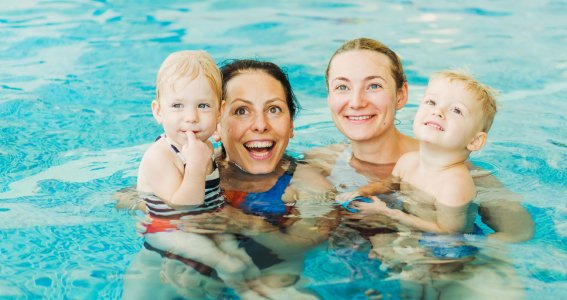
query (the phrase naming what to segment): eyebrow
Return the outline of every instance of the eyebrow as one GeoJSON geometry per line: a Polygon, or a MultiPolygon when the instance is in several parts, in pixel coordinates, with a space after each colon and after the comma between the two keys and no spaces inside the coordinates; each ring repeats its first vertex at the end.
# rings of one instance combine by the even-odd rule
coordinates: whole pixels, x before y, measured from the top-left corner
{"type": "MultiPolygon", "coordinates": [[[[370,75],[372,76],[368,76],[362,79],[365,81],[366,81],[374,79],[382,79],[380,80],[386,81],[386,79],[381,76],[375,75],[370,75]]],[[[337,77],[332,80],[333,81],[334,81],[338,80],[350,82],[350,80],[348,78],[344,77],[337,77]]]]}
{"type": "MultiPolygon", "coordinates": [[[[176,97],[178,98],[174,98],[170,101],[175,102],[182,102],[188,101],[192,100],[188,98],[184,98],[176,97]]],[[[206,101],[211,101],[211,99],[204,97],[206,98],[197,98],[196,100],[200,102],[201,101],[208,102],[206,101]]],[[[214,100],[213,101],[214,103],[214,100]]]]}
{"type": "MultiPolygon", "coordinates": [[[[255,104],[251,101],[246,99],[241,98],[237,98],[233,100],[232,99],[231,103],[237,102],[237,101],[246,103],[250,105],[254,105],[255,104]]],[[[269,105],[269,103],[281,101],[282,102],[286,102],[286,101],[280,98],[271,98],[273,99],[269,99],[265,102],[268,103],[269,105]]]]}

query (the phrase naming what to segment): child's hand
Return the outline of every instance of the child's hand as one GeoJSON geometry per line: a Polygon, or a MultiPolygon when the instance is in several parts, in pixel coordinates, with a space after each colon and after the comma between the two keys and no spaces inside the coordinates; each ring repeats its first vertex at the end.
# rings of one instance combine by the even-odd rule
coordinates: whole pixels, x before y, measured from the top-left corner
{"type": "Polygon", "coordinates": [[[202,141],[197,138],[195,134],[191,130],[186,132],[187,139],[187,143],[182,146],[181,153],[186,161],[187,166],[194,170],[206,170],[211,161],[211,158],[213,154],[213,150],[207,143],[202,141]]]}

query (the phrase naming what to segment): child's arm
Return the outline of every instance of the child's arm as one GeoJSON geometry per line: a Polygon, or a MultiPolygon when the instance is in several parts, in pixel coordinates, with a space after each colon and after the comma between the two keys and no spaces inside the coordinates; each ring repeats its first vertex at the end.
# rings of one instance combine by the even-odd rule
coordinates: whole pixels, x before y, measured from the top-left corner
{"type": "Polygon", "coordinates": [[[182,147],[181,153],[186,160],[186,165],[183,171],[179,170],[174,161],[175,157],[168,152],[158,147],[154,147],[145,154],[140,165],[139,174],[144,176],[145,180],[150,187],[150,191],[172,207],[201,205],[204,201],[205,189],[205,182],[209,167],[211,165],[212,147],[197,139],[192,131],[187,133],[188,143],[182,147]]]}
{"type": "Polygon", "coordinates": [[[352,205],[355,209],[359,209],[361,214],[381,214],[410,227],[426,232],[445,234],[459,232],[464,230],[468,220],[468,206],[475,196],[474,184],[470,178],[458,178],[453,182],[447,181],[444,188],[436,195],[436,201],[435,205],[436,211],[436,220],[427,220],[415,215],[408,214],[400,210],[388,208],[386,204],[377,197],[369,197],[375,202],[371,203],[356,202],[352,205]]]}
{"type": "Polygon", "coordinates": [[[210,142],[204,142],[198,139],[193,132],[186,132],[187,142],[181,149],[181,154],[186,160],[185,170],[181,184],[172,196],[171,201],[173,205],[200,205],[204,203],[205,193],[205,188],[206,176],[212,169],[212,161],[213,149],[210,142]]]}
{"type": "MultiPolygon", "coordinates": [[[[401,170],[405,168],[411,161],[411,155],[406,154],[401,157],[396,164],[392,172],[392,174],[388,179],[379,181],[373,182],[367,185],[361,187],[353,192],[349,192],[340,194],[336,196],[336,201],[340,202],[344,202],[350,199],[354,198],[358,196],[369,197],[379,194],[383,194],[391,192],[399,189],[399,184],[401,180],[401,170]]],[[[360,212],[367,215],[377,213],[371,210],[366,211],[367,206],[363,206],[365,207],[360,212]]]]}
{"type": "MultiPolygon", "coordinates": [[[[463,230],[466,218],[456,218],[460,213],[448,215],[444,213],[437,212],[438,215],[443,215],[443,218],[438,218],[434,221],[426,220],[414,215],[408,214],[400,210],[388,208],[385,203],[377,197],[373,196],[369,198],[375,201],[371,203],[356,202],[352,206],[360,211],[361,214],[368,214],[375,213],[384,215],[402,224],[421,231],[442,234],[446,234],[458,232],[463,230]]],[[[455,211],[459,211],[464,210],[459,208],[454,208],[455,211]]]]}

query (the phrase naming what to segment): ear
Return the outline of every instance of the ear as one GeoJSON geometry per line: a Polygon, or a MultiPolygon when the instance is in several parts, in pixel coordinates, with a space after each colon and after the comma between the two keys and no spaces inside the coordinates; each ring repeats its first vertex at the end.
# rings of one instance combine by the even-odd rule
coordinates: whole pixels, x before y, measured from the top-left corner
{"type": "Polygon", "coordinates": [[[151,104],[152,113],[158,124],[160,124],[162,123],[161,110],[160,104],[155,100],[153,100],[151,104]]]}
{"type": "Polygon", "coordinates": [[[212,135],[212,139],[216,142],[220,142],[221,140],[220,127],[220,123],[217,123],[216,129],[212,135]]]}
{"type": "Polygon", "coordinates": [[[408,86],[407,82],[404,82],[400,88],[398,90],[396,94],[396,110],[398,110],[404,107],[408,100],[408,86]]]}
{"type": "Polygon", "coordinates": [[[469,144],[467,145],[467,149],[470,151],[477,151],[484,147],[485,144],[487,139],[487,133],[485,132],[478,132],[469,144]]]}
{"type": "Polygon", "coordinates": [[[220,106],[220,111],[217,117],[217,124],[216,129],[212,136],[212,137],[215,142],[220,142],[221,140],[221,130],[222,130],[221,126],[221,122],[224,112],[225,112],[226,102],[225,100],[222,100],[220,106]]]}
{"type": "Polygon", "coordinates": [[[227,103],[226,100],[221,100],[220,107],[220,111],[218,115],[217,122],[218,124],[224,115],[227,103]]]}
{"type": "Polygon", "coordinates": [[[294,137],[294,129],[293,120],[291,120],[290,123],[290,139],[294,137]]]}

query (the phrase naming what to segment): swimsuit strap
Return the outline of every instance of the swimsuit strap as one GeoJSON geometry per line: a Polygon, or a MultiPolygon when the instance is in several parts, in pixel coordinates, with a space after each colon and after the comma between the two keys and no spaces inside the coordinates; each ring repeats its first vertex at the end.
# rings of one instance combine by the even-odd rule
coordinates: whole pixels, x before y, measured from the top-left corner
{"type": "MultiPolygon", "coordinates": [[[[168,142],[172,150],[181,160],[182,161],[184,166],[186,165],[186,161],[184,157],[181,155],[180,151],[177,147],[172,144],[168,142]]],[[[166,137],[165,133],[157,137],[155,141],[157,141],[162,138],[166,138],[166,137]]]]}
{"type": "Polygon", "coordinates": [[[297,161],[293,158],[289,158],[290,160],[290,164],[288,168],[285,172],[287,174],[291,176],[293,176],[294,173],[297,167],[297,161]]]}

